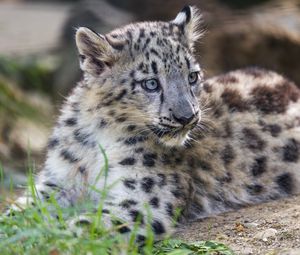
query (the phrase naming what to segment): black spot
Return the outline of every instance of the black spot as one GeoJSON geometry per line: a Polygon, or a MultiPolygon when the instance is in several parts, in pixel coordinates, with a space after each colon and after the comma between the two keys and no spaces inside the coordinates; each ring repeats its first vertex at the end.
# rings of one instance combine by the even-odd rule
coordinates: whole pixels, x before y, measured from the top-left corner
{"type": "Polygon", "coordinates": [[[47,201],[50,199],[50,195],[45,191],[41,190],[40,192],[43,198],[47,201]]]}
{"type": "Polygon", "coordinates": [[[150,199],[149,204],[155,208],[159,208],[159,199],[156,197],[154,197],[150,199]]]}
{"type": "Polygon", "coordinates": [[[123,234],[126,233],[130,232],[131,231],[130,228],[129,228],[126,226],[121,226],[123,227],[118,227],[118,232],[123,234]]]}
{"type": "Polygon", "coordinates": [[[153,153],[145,153],[143,156],[143,165],[148,167],[152,167],[155,166],[155,161],[157,157],[157,154],[153,153]]]}
{"type": "Polygon", "coordinates": [[[120,165],[134,165],[135,163],[135,158],[131,157],[127,157],[129,158],[126,158],[119,162],[120,165]]]}
{"type": "Polygon", "coordinates": [[[76,141],[84,146],[96,147],[96,143],[95,142],[91,140],[91,135],[87,133],[84,133],[81,129],[77,129],[73,132],[74,138],[76,141]]]}
{"type": "Polygon", "coordinates": [[[101,119],[98,126],[99,128],[103,128],[107,126],[107,121],[106,121],[103,119],[101,119]]]}
{"type": "Polygon", "coordinates": [[[56,138],[51,138],[48,143],[48,149],[52,149],[58,146],[59,142],[60,141],[56,138]]]}
{"type": "Polygon", "coordinates": [[[178,174],[177,173],[174,173],[170,175],[173,177],[173,183],[176,185],[180,183],[180,178],[178,174]]]}
{"type": "Polygon", "coordinates": [[[230,183],[233,179],[232,174],[230,172],[226,172],[221,178],[217,178],[221,184],[228,183],[230,183]]]}
{"type": "Polygon", "coordinates": [[[290,173],[284,173],[276,178],[276,180],[275,180],[281,190],[288,194],[290,194],[292,193],[294,189],[294,185],[292,177],[290,173]]]}
{"type": "Polygon", "coordinates": [[[234,159],[235,158],[235,154],[231,145],[227,144],[221,153],[221,157],[225,165],[227,165],[231,163],[234,159]]]}
{"type": "Polygon", "coordinates": [[[81,63],[87,58],[83,55],[81,54],[80,54],[79,55],[79,59],[81,63]]]}
{"type": "Polygon", "coordinates": [[[75,224],[77,226],[88,226],[92,223],[87,219],[79,219],[81,220],[77,220],[75,224]]]}
{"type": "Polygon", "coordinates": [[[258,184],[252,184],[254,185],[249,185],[247,186],[247,190],[250,195],[256,195],[260,194],[263,190],[263,186],[258,184]]]}
{"type": "Polygon", "coordinates": [[[167,214],[171,217],[175,216],[174,215],[174,211],[173,206],[171,203],[166,203],[165,207],[166,209],[167,214]]]}
{"type": "Polygon", "coordinates": [[[292,138],[290,139],[289,139],[283,148],[283,160],[287,162],[297,162],[299,158],[299,148],[300,146],[298,141],[293,138],[292,138]]]}
{"type": "Polygon", "coordinates": [[[117,117],[116,120],[116,121],[121,123],[127,120],[127,117],[123,116],[119,116],[121,117],[117,117]]]}
{"type": "Polygon", "coordinates": [[[167,182],[166,181],[166,176],[165,175],[160,173],[161,174],[156,175],[159,177],[158,186],[160,187],[165,186],[167,182]]]}
{"type": "Polygon", "coordinates": [[[142,28],[140,29],[139,38],[144,38],[145,36],[145,29],[142,28]]]}
{"type": "Polygon", "coordinates": [[[65,120],[65,124],[68,126],[75,126],[77,123],[77,119],[75,118],[69,118],[65,120]]]}
{"type": "Polygon", "coordinates": [[[134,190],[136,187],[136,181],[133,179],[127,179],[123,180],[123,182],[124,186],[130,189],[134,190]]]}
{"type": "Polygon", "coordinates": [[[127,200],[123,200],[120,204],[121,207],[129,209],[127,208],[130,208],[132,206],[138,205],[136,204],[138,203],[134,200],[130,199],[125,199],[127,200]]]}
{"type": "Polygon", "coordinates": [[[287,109],[288,106],[291,101],[296,102],[300,96],[300,93],[298,88],[293,84],[291,82],[283,81],[282,84],[277,84],[277,86],[271,87],[267,85],[257,86],[253,89],[251,93],[253,98],[251,103],[259,110],[265,114],[284,113],[287,109]]]}
{"type": "Polygon", "coordinates": [[[131,215],[132,221],[136,222],[140,222],[142,224],[144,223],[143,216],[143,215],[140,211],[136,210],[130,210],[129,213],[130,217],[131,215]]]}
{"type": "Polygon", "coordinates": [[[144,150],[144,148],[136,148],[135,151],[137,153],[142,153],[144,150]]]}
{"type": "Polygon", "coordinates": [[[231,113],[232,112],[242,112],[249,109],[248,103],[244,101],[243,98],[238,90],[229,88],[225,88],[221,96],[221,99],[222,97],[224,103],[227,105],[231,113]]]}
{"type": "Polygon", "coordinates": [[[159,58],[161,59],[161,57],[157,51],[155,49],[151,48],[150,51],[151,53],[155,55],[159,58]]]}
{"type": "Polygon", "coordinates": [[[220,134],[222,138],[231,138],[233,133],[232,130],[232,124],[228,121],[224,121],[223,124],[224,129],[222,131],[219,135],[217,131],[217,135],[219,136],[220,134]]]}
{"type": "Polygon", "coordinates": [[[202,160],[201,161],[200,159],[196,161],[197,166],[201,168],[202,170],[207,171],[211,171],[212,169],[211,164],[209,162],[202,160]]]}
{"type": "Polygon", "coordinates": [[[78,169],[78,171],[82,174],[86,172],[86,168],[84,166],[80,166],[78,169]]]}
{"type": "Polygon", "coordinates": [[[153,73],[156,74],[158,73],[157,66],[156,62],[154,61],[152,61],[151,66],[153,73]]]}
{"type": "Polygon", "coordinates": [[[80,112],[79,103],[77,102],[75,102],[71,104],[72,110],[77,113],[80,112]]]}
{"type": "Polygon", "coordinates": [[[155,183],[153,179],[150,177],[144,177],[141,182],[141,187],[143,191],[147,193],[151,192],[153,188],[155,183]]]}
{"type": "Polygon", "coordinates": [[[265,156],[260,157],[256,158],[254,163],[253,164],[251,168],[252,174],[254,176],[259,176],[265,172],[266,170],[266,162],[267,160],[265,156]]]}
{"type": "Polygon", "coordinates": [[[148,138],[144,136],[131,136],[133,137],[128,137],[130,138],[125,139],[124,143],[127,145],[134,145],[139,142],[143,142],[148,138]]]}
{"type": "MultiPolygon", "coordinates": [[[[146,52],[145,55],[147,60],[149,61],[150,58],[149,53],[150,52],[146,52]]],[[[147,47],[146,43],[148,42],[146,40],[145,46],[142,48],[146,48],[147,47]]],[[[149,37],[147,40],[149,41],[150,43],[150,41],[149,37]],[[149,40],[148,40],[148,39],[149,39],[149,40]]]]}
{"type": "Polygon", "coordinates": [[[138,234],[136,238],[136,241],[139,243],[144,243],[146,239],[147,238],[143,235],[138,234]]]}
{"type": "Polygon", "coordinates": [[[174,158],[176,159],[174,160],[177,165],[182,163],[183,161],[183,159],[179,157],[176,157],[178,158],[174,158]]]}
{"type": "Polygon", "coordinates": [[[172,162],[170,156],[166,154],[163,154],[161,157],[161,162],[165,165],[170,165],[172,162]]]}
{"type": "Polygon", "coordinates": [[[55,184],[51,182],[45,182],[44,184],[49,187],[53,189],[58,189],[58,186],[55,184]]]}
{"type": "Polygon", "coordinates": [[[161,93],[160,96],[160,98],[161,106],[164,102],[164,93],[161,93]]]}
{"type": "Polygon", "coordinates": [[[132,70],[129,75],[131,78],[134,78],[135,74],[135,72],[136,71],[132,70]]]}
{"type": "Polygon", "coordinates": [[[74,156],[71,152],[66,149],[62,149],[64,150],[61,150],[60,154],[62,157],[64,159],[70,162],[70,163],[74,163],[79,161],[79,159],[74,156]]]}
{"type": "Polygon", "coordinates": [[[91,57],[90,60],[91,64],[93,64],[94,65],[96,69],[95,70],[97,75],[99,75],[103,72],[104,68],[105,67],[103,62],[98,59],[97,59],[93,57],[91,57]]]}
{"type": "Polygon", "coordinates": [[[151,225],[152,225],[152,230],[153,228],[154,233],[158,235],[163,234],[165,233],[165,229],[162,223],[158,220],[154,220],[151,225]]]}
{"type": "Polygon", "coordinates": [[[136,126],[134,125],[130,125],[127,127],[127,131],[131,132],[135,130],[136,128],[136,126]]]}
{"type": "Polygon", "coordinates": [[[127,90],[125,89],[123,89],[114,99],[117,101],[121,100],[127,93],[127,90]]]}
{"type": "Polygon", "coordinates": [[[105,214],[110,214],[110,211],[107,209],[102,209],[102,213],[105,214]]]}
{"type": "Polygon", "coordinates": [[[190,62],[188,58],[186,56],[185,59],[188,69],[190,69],[190,62]]]}
{"type": "Polygon", "coordinates": [[[141,70],[144,68],[144,64],[145,63],[141,62],[138,67],[138,68],[136,69],[141,70]]]}
{"type": "Polygon", "coordinates": [[[268,124],[270,125],[265,125],[262,130],[265,131],[266,131],[270,132],[273,137],[277,137],[280,133],[282,130],[281,126],[280,126],[277,124],[268,124]]]}
{"type": "Polygon", "coordinates": [[[265,141],[261,139],[253,129],[248,128],[244,128],[242,131],[244,135],[244,140],[246,148],[247,147],[251,150],[253,151],[262,150],[264,149],[266,145],[265,141]]]}
{"type": "Polygon", "coordinates": [[[108,115],[113,116],[111,117],[115,116],[116,113],[115,110],[110,110],[108,113],[108,115]]]}
{"type": "Polygon", "coordinates": [[[111,219],[112,224],[117,227],[117,230],[118,232],[124,234],[122,233],[127,233],[131,231],[129,227],[125,226],[126,225],[122,222],[118,220],[114,220],[116,219],[112,220],[111,219]]]}
{"type": "Polygon", "coordinates": [[[171,193],[175,196],[173,197],[179,198],[183,197],[182,189],[178,187],[178,188],[171,191],[171,193]]]}
{"type": "Polygon", "coordinates": [[[123,79],[119,82],[122,84],[125,84],[127,81],[127,79],[123,79]]]}
{"type": "MultiPolygon", "coordinates": [[[[142,48],[143,53],[148,46],[151,40],[150,38],[147,38],[142,48]]],[[[149,52],[145,52],[147,53],[145,55],[147,60],[149,60],[149,52]]]]}

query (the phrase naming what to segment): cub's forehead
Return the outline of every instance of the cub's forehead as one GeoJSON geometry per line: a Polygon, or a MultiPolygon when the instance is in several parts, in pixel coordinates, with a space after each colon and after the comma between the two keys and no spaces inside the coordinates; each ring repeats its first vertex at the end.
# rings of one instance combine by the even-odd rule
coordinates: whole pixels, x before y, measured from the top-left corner
{"type": "Polygon", "coordinates": [[[165,38],[165,40],[169,40],[174,42],[179,42],[186,45],[183,46],[187,47],[187,46],[183,39],[183,35],[182,28],[175,24],[168,22],[142,22],[130,24],[118,29],[115,29],[106,36],[116,39],[114,40],[120,40],[132,45],[136,43],[140,43],[143,41],[151,42],[158,38],[165,38]]]}
{"type": "Polygon", "coordinates": [[[196,63],[184,37],[182,27],[169,22],[143,22],[128,25],[124,27],[114,30],[105,36],[106,38],[113,47],[135,60],[141,55],[145,56],[146,60],[150,61],[154,58],[165,65],[166,69],[177,66],[180,69],[185,66],[189,67],[196,64],[196,63]]]}

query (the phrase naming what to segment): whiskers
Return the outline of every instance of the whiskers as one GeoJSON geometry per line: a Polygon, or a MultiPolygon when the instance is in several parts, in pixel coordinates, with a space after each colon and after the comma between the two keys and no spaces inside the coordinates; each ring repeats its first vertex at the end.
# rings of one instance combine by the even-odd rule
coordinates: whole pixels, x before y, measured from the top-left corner
{"type": "Polygon", "coordinates": [[[191,131],[187,136],[185,143],[187,146],[191,146],[196,143],[199,144],[201,143],[200,139],[203,138],[207,137],[215,128],[215,124],[213,120],[210,115],[213,109],[210,106],[210,102],[208,98],[206,98],[206,100],[202,103],[201,108],[201,119],[197,124],[191,131]]]}

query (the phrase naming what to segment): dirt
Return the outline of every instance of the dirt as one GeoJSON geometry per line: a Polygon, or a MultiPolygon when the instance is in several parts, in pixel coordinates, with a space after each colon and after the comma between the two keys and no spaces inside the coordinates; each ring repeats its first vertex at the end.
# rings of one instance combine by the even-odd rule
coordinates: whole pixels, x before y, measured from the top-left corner
{"type": "Polygon", "coordinates": [[[230,247],[238,254],[244,255],[248,254],[261,255],[300,255],[300,195],[294,197],[248,207],[236,211],[224,213],[219,215],[199,220],[189,224],[179,231],[176,237],[188,241],[213,240],[224,243],[230,247]]]}

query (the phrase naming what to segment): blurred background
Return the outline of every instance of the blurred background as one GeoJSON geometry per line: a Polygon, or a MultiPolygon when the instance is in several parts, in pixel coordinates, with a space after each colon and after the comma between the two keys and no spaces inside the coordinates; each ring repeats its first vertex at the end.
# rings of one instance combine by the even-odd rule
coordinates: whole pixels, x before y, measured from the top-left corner
{"type": "Polygon", "coordinates": [[[59,107],[64,98],[80,78],[80,73],[74,39],[75,27],[86,26],[100,33],[105,33],[116,27],[133,21],[154,20],[172,20],[185,4],[196,5],[202,11],[206,33],[197,45],[198,57],[208,77],[230,70],[247,66],[258,66],[275,70],[300,84],[300,0],[196,0],[192,1],[176,0],[66,0],[56,1],[44,0],[36,1],[16,0],[0,1],[0,154],[2,187],[10,187],[12,182],[17,186],[26,182],[25,173],[32,168],[38,169],[43,162],[48,136],[55,121],[59,107]]]}

